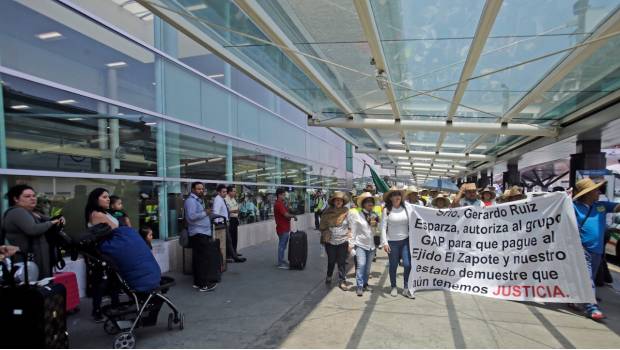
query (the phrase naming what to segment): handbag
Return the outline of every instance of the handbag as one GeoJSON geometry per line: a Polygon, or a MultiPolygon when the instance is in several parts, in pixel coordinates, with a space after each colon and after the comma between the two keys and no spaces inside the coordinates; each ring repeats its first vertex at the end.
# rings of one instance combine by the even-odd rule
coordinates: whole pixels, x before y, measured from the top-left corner
{"type": "Polygon", "coordinates": [[[324,244],[329,242],[331,239],[331,231],[328,229],[321,231],[320,244],[324,244]]]}

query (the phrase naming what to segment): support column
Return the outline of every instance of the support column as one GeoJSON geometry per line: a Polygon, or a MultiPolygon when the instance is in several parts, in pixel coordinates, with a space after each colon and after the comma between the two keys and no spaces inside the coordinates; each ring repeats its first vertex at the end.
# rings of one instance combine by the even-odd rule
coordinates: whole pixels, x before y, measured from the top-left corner
{"type": "Polygon", "coordinates": [[[520,185],[521,181],[520,177],[520,173],[518,169],[518,159],[512,159],[508,161],[507,167],[507,171],[503,173],[503,185],[504,189],[514,185],[520,185]]]}
{"type": "Polygon", "coordinates": [[[478,188],[483,188],[487,187],[490,183],[488,173],[489,172],[485,169],[480,172],[480,178],[478,184],[478,188]]]}
{"type": "Polygon", "coordinates": [[[604,152],[601,152],[601,142],[600,137],[598,139],[590,140],[577,140],[576,147],[577,153],[570,155],[570,165],[569,186],[574,188],[576,180],[576,174],[577,170],[581,170],[606,169],[606,156],[604,152]]]}
{"type": "Polygon", "coordinates": [[[473,183],[477,184],[478,180],[478,176],[476,175],[470,175],[468,176],[467,177],[467,182],[469,183],[473,183]]]}
{"type": "MultiPolygon", "coordinates": [[[[0,168],[5,169],[7,168],[6,129],[5,117],[4,112],[3,91],[0,91],[0,168]]],[[[8,192],[8,181],[7,176],[0,176],[0,190],[3,194],[8,192]]],[[[3,214],[8,208],[8,199],[2,196],[0,200],[0,211],[1,209],[3,214]]],[[[0,245],[4,244],[4,242],[0,242],[0,245]]]]}

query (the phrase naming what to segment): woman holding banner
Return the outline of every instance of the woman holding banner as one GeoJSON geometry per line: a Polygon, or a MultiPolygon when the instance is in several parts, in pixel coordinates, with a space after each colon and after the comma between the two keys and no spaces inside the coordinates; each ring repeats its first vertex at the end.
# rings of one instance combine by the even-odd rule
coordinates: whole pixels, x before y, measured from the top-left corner
{"type": "Polygon", "coordinates": [[[351,230],[352,234],[351,245],[355,250],[356,268],[356,280],[357,286],[356,290],[357,296],[363,296],[363,291],[368,290],[368,280],[370,272],[371,264],[374,255],[375,246],[373,236],[373,232],[379,223],[379,216],[373,209],[375,205],[375,200],[373,196],[370,192],[365,192],[356,198],[357,205],[360,211],[355,210],[351,215],[351,230]]]}
{"type": "Polygon", "coordinates": [[[344,192],[336,191],[328,201],[329,207],[322,213],[319,226],[321,234],[321,244],[325,244],[324,245],[328,258],[327,274],[325,284],[331,284],[334,267],[338,263],[338,274],[339,286],[343,291],[347,291],[346,276],[346,261],[348,257],[349,249],[349,240],[351,236],[349,213],[349,209],[344,206],[349,200],[344,192]]]}
{"type": "Polygon", "coordinates": [[[404,270],[404,288],[402,294],[408,298],[414,299],[416,297],[408,290],[408,281],[411,268],[411,259],[409,249],[409,211],[406,203],[403,202],[404,192],[396,187],[393,187],[384,194],[385,208],[383,213],[382,228],[382,244],[389,258],[389,273],[391,288],[391,296],[395,297],[399,294],[396,285],[396,272],[400,261],[402,258],[404,270]]]}

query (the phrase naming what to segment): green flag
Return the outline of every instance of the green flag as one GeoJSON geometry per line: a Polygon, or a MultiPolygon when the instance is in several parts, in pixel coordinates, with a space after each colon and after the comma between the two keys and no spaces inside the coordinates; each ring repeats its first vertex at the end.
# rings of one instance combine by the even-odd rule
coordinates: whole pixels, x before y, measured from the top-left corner
{"type": "Polygon", "coordinates": [[[374,170],[370,165],[366,164],[368,167],[370,171],[376,190],[377,193],[386,193],[389,189],[389,187],[385,182],[374,170]]]}

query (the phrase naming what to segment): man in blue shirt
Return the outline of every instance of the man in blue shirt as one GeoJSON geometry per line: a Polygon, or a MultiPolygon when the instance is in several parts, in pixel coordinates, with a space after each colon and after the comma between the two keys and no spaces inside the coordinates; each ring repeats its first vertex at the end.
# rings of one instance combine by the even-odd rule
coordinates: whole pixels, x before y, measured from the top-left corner
{"type": "MultiPolygon", "coordinates": [[[[601,192],[600,187],[604,185],[605,180],[597,184],[592,179],[586,178],[577,182],[575,186],[575,194],[573,198],[575,213],[582,243],[585,253],[587,265],[590,274],[593,291],[596,292],[594,280],[604,253],[604,235],[606,228],[606,215],[609,213],[620,212],[620,203],[598,200],[601,192]]],[[[595,320],[601,320],[605,318],[597,304],[586,304],[586,312],[589,317],[595,320]]]]}
{"type": "MultiPolygon", "coordinates": [[[[229,214],[229,209],[226,203],[227,191],[228,191],[227,186],[223,184],[219,184],[216,189],[217,193],[214,199],[213,206],[213,214],[218,215],[225,218],[226,220],[230,220],[229,214]]],[[[239,257],[236,251],[233,246],[232,241],[232,237],[230,233],[229,228],[227,226],[226,247],[227,262],[245,262],[246,258],[239,257]]],[[[218,223],[217,218],[213,221],[218,223]]]]}
{"type": "Polygon", "coordinates": [[[212,239],[211,223],[205,207],[203,199],[204,191],[204,185],[198,181],[191,184],[191,193],[185,201],[184,206],[185,219],[187,223],[187,228],[190,239],[190,245],[192,248],[192,264],[194,283],[193,287],[202,292],[208,292],[216,289],[217,283],[209,283],[207,279],[207,250],[208,244],[212,239]]]}

